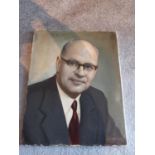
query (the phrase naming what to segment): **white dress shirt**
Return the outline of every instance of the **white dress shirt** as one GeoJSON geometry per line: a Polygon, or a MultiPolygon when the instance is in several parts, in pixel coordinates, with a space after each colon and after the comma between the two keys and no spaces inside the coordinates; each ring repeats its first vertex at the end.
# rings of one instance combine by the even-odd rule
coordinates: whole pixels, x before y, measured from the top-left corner
{"type": "Polygon", "coordinates": [[[77,102],[77,113],[79,120],[80,123],[80,102],[79,100],[81,95],[80,95],[74,99],[68,96],[61,88],[58,83],[59,82],[56,82],[58,90],[62,105],[63,108],[66,121],[67,127],[69,127],[69,124],[73,114],[73,110],[72,110],[71,106],[74,100],[78,101],[77,102]]]}

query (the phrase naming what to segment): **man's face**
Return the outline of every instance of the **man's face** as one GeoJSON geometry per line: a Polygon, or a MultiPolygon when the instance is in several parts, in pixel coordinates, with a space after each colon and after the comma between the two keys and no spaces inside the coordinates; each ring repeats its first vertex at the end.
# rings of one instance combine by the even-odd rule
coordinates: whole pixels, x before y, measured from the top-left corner
{"type": "Polygon", "coordinates": [[[98,62],[98,54],[95,48],[86,42],[80,41],[76,43],[74,43],[68,47],[66,52],[62,55],[62,58],[60,57],[57,58],[57,65],[56,63],[57,69],[57,80],[60,86],[66,94],[73,98],[77,97],[80,94],[90,86],[93,79],[94,79],[96,72],[96,70],[94,69],[90,71],[87,71],[89,70],[83,68],[83,66],[80,66],[76,68],[74,65],[74,67],[66,62],[65,61],[65,60],[69,60],[71,62],[76,62],[80,64],[87,64],[89,67],[89,64],[91,64],[95,66],[97,66],[98,62]]]}

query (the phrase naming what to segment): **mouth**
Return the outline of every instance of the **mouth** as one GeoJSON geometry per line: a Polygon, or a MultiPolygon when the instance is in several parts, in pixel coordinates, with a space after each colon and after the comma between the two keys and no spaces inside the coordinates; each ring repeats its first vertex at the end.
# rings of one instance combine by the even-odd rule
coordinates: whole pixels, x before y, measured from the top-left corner
{"type": "Polygon", "coordinates": [[[70,79],[74,85],[78,85],[85,84],[85,81],[84,80],[74,79],[70,79]]]}

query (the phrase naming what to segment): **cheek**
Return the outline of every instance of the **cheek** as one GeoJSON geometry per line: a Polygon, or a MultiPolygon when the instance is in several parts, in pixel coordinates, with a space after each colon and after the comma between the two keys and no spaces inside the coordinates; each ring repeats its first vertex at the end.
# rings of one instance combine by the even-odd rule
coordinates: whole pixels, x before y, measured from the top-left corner
{"type": "Polygon", "coordinates": [[[71,75],[71,72],[67,69],[63,68],[61,71],[61,77],[64,82],[68,82],[67,81],[71,75]]]}
{"type": "Polygon", "coordinates": [[[95,76],[95,74],[93,74],[89,76],[88,76],[87,80],[88,78],[88,82],[90,85],[93,80],[95,76]]]}

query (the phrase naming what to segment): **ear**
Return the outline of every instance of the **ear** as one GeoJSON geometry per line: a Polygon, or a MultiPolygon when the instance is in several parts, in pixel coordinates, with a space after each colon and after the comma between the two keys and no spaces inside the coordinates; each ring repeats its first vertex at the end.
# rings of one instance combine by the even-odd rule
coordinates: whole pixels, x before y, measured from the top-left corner
{"type": "Polygon", "coordinates": [[[59,55],[56,60],[56,71],[58,74],[60,67],[60,60],[61,62],[60,57],[59,55]]]}

